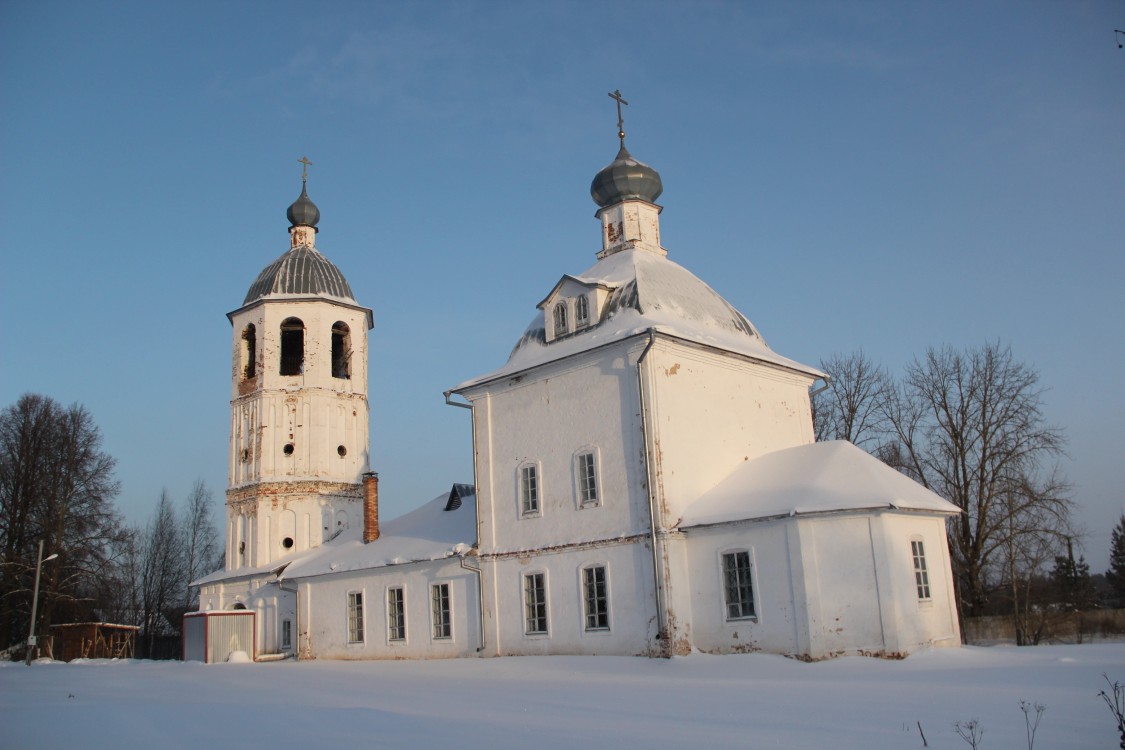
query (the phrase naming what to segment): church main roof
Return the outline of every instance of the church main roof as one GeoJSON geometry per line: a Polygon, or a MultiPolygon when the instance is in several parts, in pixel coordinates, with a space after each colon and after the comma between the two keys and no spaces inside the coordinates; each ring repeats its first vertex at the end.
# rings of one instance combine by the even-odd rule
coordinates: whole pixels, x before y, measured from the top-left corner
{"type": "Polygon", "coordinates": [[[601,285],[612,289],[601,320],[562,339],[547,344],[544,312],[539,311],[515,346],[506,364],[496,371],[460,384],[457,390],[563,358],[654,329],[662,333],[803,372],[819,378],[822,374],[818,370],[775,353],[747,318],[709,286],[689,271],[666,257],[640,248],[613,253],[573,279],[591,286],[601,285]]]}

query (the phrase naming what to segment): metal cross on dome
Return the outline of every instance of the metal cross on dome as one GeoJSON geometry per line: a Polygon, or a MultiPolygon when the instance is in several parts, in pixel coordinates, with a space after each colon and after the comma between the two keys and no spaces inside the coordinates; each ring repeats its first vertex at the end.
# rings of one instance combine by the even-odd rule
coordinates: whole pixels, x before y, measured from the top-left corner
{"type": "Polygon", "coordinates": [[[307,156],[303,156],[298,162],[303,164],[302,177],[302,181],[304,184],[307,180],[307,167],[313,164],[311,161],[307,159],[307,156]]]}
{"type": "Polygon", "coordinates": [[[623,105],[629,105],[627,101],[623,99],[620,90],[615,88],[615,91],[607,94],[610,98],[615,99],[617,103],[618,123],[618,135],[622,146],[624,146],[624,141],[625,133],[623,129],[623,122],[621,106],[623,105]]]}

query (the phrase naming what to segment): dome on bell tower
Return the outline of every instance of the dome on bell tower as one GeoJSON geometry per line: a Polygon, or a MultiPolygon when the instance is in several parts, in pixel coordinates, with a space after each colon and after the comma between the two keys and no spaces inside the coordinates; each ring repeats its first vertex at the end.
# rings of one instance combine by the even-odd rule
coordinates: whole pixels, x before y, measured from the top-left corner
{"type": "Polygon", "coordinates": [[[307,193],[304,180],[301,194],[295,202],[290,205],[287,211],[287,217],[292,227],[303,226],[315,228],[320,218],[320,212],[316,205],[312,202],[307,193]]]}

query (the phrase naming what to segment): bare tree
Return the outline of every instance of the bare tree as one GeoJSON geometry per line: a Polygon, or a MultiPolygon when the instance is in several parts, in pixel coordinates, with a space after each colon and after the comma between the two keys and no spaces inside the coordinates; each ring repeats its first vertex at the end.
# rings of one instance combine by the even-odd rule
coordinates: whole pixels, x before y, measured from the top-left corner
{"type": "Polygon", "coordinates": [[[169,619],[173,610],[179,607],[186,584],[185,577],[183,539],[173,503],[165,489],[162,493],[156,509],[145,530],[140,550],[140,584],[142,619],[142,637],[147,646],[146,655],[153,655],[156,637],[167,634],[172,624],[169,619]]]}
{"type": "Polygon", "coordinates": [[[950,521],[948,531],[954,570],[964,616],[980,615],[990,595],[990,581],[1004,549],[1014,550],[1023,540],[1051,525],[1051,534],[1069,532],[1071,501],[1064,493],[1065,485],[1049,474],[1047,481],[1040,478],[1062,451],[1064,442],[1061,431],[1046,424],[1042,412],[1042,392],[1037,371],[1015,360],[1009,348],[990,343],[981,348],[959,352],[947,347],[929,350],[924,358],[908,365],[902,384],[887,393],[884,410],[894,440],[882,457],[959,507],[964,512],[950,521]]]}
{"type": "Polygon", "coordinates": [[[182,606],[185,611],[190,610],[198,600],[198,592],[190,587],[191,582],[215,570],[221,565],[217,533],[212,513],[214,504],[213,494],[202,479],[197,479],[185,503],[181,525],[183,536],[185,578],[182,602],[182,606]]]}
{"type": "Polygon", "coordinates": [[[892,383],[884,368],[874,363],[861,351],[847,355],[834,354],[820,362],[820,368],[829,375],[826,387],[815,394],[812,400],[815,433],[818,441],[835,440],[846,440],[877,454],[877,447],[883,441],[887,430],[886,415],[882,407],[892,383]]]}
{"type": "Polygon", "coordinates": [[[41,589],[42,622],[49,623],[59,607],[75,610],[91,606],[90,595],[112,562],[114,543],[122,533],[121,521],[112,503],[120,487],[113,477],[115,460],[101,450],[101,434],[89,413],[79,404],[64,408],[48,397],[27,393],[14,404],[0,412],[0,566],[0,646],[9,644],[26,628],[38,542],[44,540],[44,555],[58,554],[60,558],[44,568],[41,589]]]}
{"type": "Polygon", "coordinates": [[[1037,645],[1049,623],[1053,614],[1049,606],[1045,572],[1047,566],[1056,556],[1061,547],[1070,537],[1069,504],[1066,500],[1070,487],[1053,475],[1037,486],[1025,485],[1020,492],[1002,497],[1005,531],[999,550],[1001,584],[1011,600],[1013,624],[1017,645],[1037,645]]]}

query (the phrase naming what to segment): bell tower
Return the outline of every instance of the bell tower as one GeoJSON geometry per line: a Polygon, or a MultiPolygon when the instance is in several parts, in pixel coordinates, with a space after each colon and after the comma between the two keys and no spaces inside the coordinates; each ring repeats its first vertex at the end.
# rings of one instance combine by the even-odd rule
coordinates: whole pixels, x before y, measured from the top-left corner
{"type": "Polygon", "coordinates": [[[319,545],[348,526],[362,522],[362,475],[369,470],[369,430],[367,333],[373,326],[372,310],[358,305],[342,272],[314,246],[321,213],[306,193],[307,172],[303,173],[301,194],[288,210],[290,249],[263,269],[249,289],[241,307],[227,315],[232,325],[232,369],[231,430],[228,477],[226,570],[256,568],[319,545]]]}

